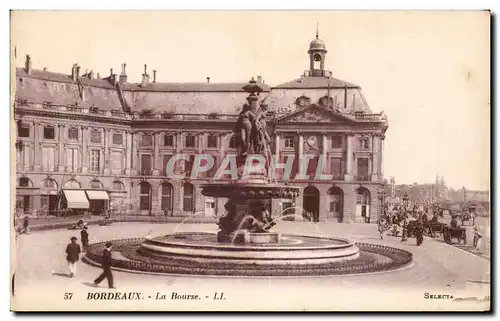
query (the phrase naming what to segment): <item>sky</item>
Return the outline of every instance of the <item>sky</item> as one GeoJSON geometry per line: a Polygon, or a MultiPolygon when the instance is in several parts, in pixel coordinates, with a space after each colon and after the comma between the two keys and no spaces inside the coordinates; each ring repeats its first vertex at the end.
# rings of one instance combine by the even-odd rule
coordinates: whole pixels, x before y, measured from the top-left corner
{"type": "Polygon", "coordinates": [[[247,82],[252,76],[261,75],[267,84],[277,85],[299,77],[309,67],[307,50],[319,24],[319,35],[327,44],[326,68],[332,71],[334,77],[360,86],[373,112],[384,111],[389,121],[384,153],[384,173],[387,178],[394,176],[397,184],[433,183],[437,175],[443,176],[447,185],[457,189],[489,190],[490,179],[490,24],[488,12],[437,12],[425,11],[415,12],[379,11],[375,12],[293,11],[232,12],[104,11],[82,12],[18,11],[11,15],[11,45],[16,47],[15,65],[23,67],[25,54],[30,54],[34,68],[70,74],[72,65],[77,62],[82,68],[99,72],[102,77],[108,76],[110,67],[119,74],[122,62],[126,62],[129,82],[140,82],[145,63],[149,71],[157,70],[157,82],[204,82],[208,76],[212,82],[247,82]]]}

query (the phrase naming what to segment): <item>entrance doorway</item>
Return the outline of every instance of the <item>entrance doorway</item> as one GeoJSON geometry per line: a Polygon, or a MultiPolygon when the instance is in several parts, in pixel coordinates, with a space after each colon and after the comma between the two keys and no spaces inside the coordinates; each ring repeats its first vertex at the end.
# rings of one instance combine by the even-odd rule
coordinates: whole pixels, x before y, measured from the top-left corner
{"type": "Polygon", "coordinates": [[[308,187],[304,189],[303,202],[303,208],[304,210],[303,217],[308,218],[314,222],[319,222],[319,191],[316,187],[312,186],[308,186],[308,187]]]}
{"type": "Polygon", "coordinates": [[[55,215],[55,211],[57,210],[58,204],[58,196],[56,195],[42,195],[41,198],[41,207],[44,211],[45,210],[49,212],[47,214],[51,215],[55,215]]]}

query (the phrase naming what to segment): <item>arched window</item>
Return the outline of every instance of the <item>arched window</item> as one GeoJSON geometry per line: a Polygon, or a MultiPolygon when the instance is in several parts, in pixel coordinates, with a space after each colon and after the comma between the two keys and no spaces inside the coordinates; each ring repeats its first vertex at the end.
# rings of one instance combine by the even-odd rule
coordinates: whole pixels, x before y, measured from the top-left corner
{"type": "Polygon", "coordinates": [[[49,189],[56,189],[58,188],[58,184],[57,183],[54,179],[48,178],[42,181],[42,188],[49,189]]]}
{"type": "Polygon", "coordinates": [[[115,190],[121,190],[119,191],[125,190],[124,184],[122,182],[118,181],[114,181],[112,185],[112,189],[115,190]]]}
{"type": "Polygon", "coordinates": [[[183,187],[183,210],[187,212],[194,212],[195,210],[195,197],[194,193],[195,189],[193,185],[189,183],[185,183],[183,187]]]}
{"type": "Polygon", "coordinates": [[[146,182],[142,182],[140,185],[140,210],[150,210],[151,208],[151,188],[150,184],[146,182]]]}
{"type": "Polygon", "coordinates": [[[103,189],[103,185],[100,181],[96,180],[94,180],[90,182],[90,188],[93,189],[103,189]]]}
{"type": "Polygon", "coordinates": [[[77,189],[81,187],[81,184],[77,181],[73,179],[72,179],[68,181],[63,185],[64,188],[71,189],[77,189]]]}
{"type": "Polygon", "coordinates": [[[161,186],[161,209],[164,210],[172,210],[172,202],[173,190],[172,185],[166,182],[164,182],[161,186]]]}
{"type": "Polygon", "coordinates": [[[30,179],[26,177],[21,177],[19,180],[19,187],[26,187],[24,188],[32,187],[32,185],[30,179]]]}

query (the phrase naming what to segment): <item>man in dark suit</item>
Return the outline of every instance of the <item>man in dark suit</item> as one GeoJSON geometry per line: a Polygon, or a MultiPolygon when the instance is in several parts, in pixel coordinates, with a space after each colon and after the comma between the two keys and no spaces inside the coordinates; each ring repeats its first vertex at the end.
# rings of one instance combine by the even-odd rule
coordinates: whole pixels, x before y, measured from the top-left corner
{"type": "Polygon", "coordinates": [[[81,250],[80,245],[76,243],[77,239],[75,236],[71,237],[71,243],[67,245],[66,251],[67,257],[66,257],[68,264],[70,272],[70,277],[74,277],[76,273],[76,264],[79,259],[79,254],[80,256],[81,250]]]}
{"type": "Polygon", "coordinates": [[[87,228],[87,226],[83,226],[83,228],[80,233],[81,235],[81,241],[84,253],[85,251],[86,253],[89,243],[89,236],[87,228]]]}
{"type": "Polygon", "coordinates": [[[112,261],[111,253],[112,243],[110,242],[106,242],[106,247],[103,251],[102,265],[103,271],[100,276],[96,279],[94,281],[94,285],[96,286],[106,278],[108,281],[108,287],[113,289],[115,288],[113,282],[113,277],[111,269],[111,259],[112,261]]]}

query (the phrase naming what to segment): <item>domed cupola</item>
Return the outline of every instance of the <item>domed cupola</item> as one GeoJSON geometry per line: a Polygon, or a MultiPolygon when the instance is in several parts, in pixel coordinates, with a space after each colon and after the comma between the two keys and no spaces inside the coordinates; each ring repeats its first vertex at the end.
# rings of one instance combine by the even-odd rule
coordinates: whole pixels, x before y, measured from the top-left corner
{"type": "Polygon", "coordinates": [[[325,66],[324,64],[327,51],[325,42],[319,38],[318,27],[316,33],[316,38],[310,42],[309,47],[308,53],[310,57],[310,75],[320,77],[325,76],[325,72],[324,70],[325,66]]]}

